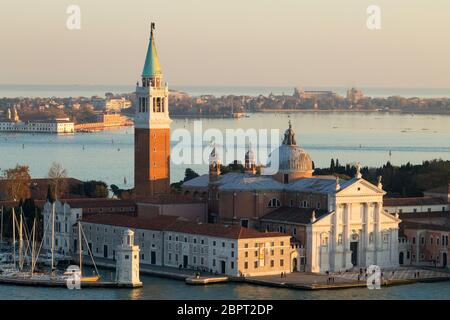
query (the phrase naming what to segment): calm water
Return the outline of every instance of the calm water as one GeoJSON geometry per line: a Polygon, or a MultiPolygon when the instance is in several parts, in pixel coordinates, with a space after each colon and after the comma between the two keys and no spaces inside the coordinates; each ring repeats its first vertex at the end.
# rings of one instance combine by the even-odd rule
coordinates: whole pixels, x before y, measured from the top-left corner
{"type": "Polygon", "coordinates": [[[416,284],[390,287],[377,290],[369,290],[364,288],[340,290],[328,290],[315,292],[257,286],[244,284],[221,284],[206,286],[190,286],[181,281],[146,276],[141,278],[144,284],[143,288],[135,289],[94,289],[72,290],[60,288],[21,287],[5,285],[0,285],[0,300],[13,299],[32,299],[39,300],[56,299],[60,300],[83,299],[105,299],[109,300],[120,299],[148,300],[171,299],[179,300],[190,299],[218,299],[222,300],[234,299],[238,300],[251,299],[324,299],[328,300],[335,299],[441,299],[450,299],[450,282],[416,284]]]}
{"type": "MultiPolygon", "coordinates": [[[[250,118],[234,119],[202,119],[202,129],[216,128],[223,132],[227,129],[279,129],[283,134],[290,116],[297,138],[297,142],[309,152],[317,167],[329,166],[330,158],[338,158],[341,163],[354,163],[358,161],[367,166],[379,166],[389,161],[395,164],[402,164],[407,162],[420,163],[424,160],[439,158],[450,160],[450,116],[427,115],[340,113],[298,113],[290,115],[282,114],[252,114],[250,118]]],[[[129,187],[133,185],[134,140],[132,127],[94,133],[82,133],[69,136],[61,136],[42,134],[10,134],[0,133],[0,169],[10,168],[18,163],[29,165],[32,175],[36,177],[45,177],[53,161],[58,161],[68,170],[69,175],[81,179],[97,179],[124,187],[129,187]]],[[[190,167],[201,173],[207,173],[207,164],[191,164],[176,165],[171,163],[171,182],[183,179],[185,167],[190,167]]],[[[175,129],[183,128],[193,132],[194,120],[175,119],[172,125],[172,134],[175,129]]],[[[202,152],[202,147],[209,146],[209,138],[204,141],[193,141],[191,154],[202,152]]],[[[236,147],[243,153],[245,145],[241,144],[236,147]]],[[[176,145],[178,141],[172,141],[172,148],[176,145]]],[[[184,140],[184,145],[191,145],[184,140]]]]}

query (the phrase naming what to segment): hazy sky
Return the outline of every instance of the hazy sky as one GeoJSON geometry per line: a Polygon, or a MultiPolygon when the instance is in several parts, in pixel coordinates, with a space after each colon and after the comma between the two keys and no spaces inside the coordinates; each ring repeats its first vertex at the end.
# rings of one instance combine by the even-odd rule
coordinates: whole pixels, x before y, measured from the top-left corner
{"type": "Polygon", "coordinates": [[[279,86],[371,86],[394,87],[450,87],[450,0],[381,0],[375,1],[355,0],[159,0],[0,0],[0,83],[35,84],[114,84],[133,85],[140,76],[148,42],[150,21],[156,21],[156,37],[160,60],[166,80],[173,85],[256,85],[279,86]],[[367,7],[373,3],[381,7],[381,30],[371,31],[366,28],[367,7]],[[66,28],[67,8],[71,3],[81,7],[81,30],[71,31],[66,28]]]}

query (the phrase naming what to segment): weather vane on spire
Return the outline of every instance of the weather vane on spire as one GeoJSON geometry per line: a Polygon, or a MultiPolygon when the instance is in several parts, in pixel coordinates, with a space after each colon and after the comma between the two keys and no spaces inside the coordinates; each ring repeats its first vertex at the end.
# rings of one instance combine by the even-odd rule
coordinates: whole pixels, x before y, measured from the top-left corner
{"type": "Polygon", "coordinates": [[[153,22],[151,22],[151,33],[153,36],[153,31],[155,28],[155,23],[153,22]]]}

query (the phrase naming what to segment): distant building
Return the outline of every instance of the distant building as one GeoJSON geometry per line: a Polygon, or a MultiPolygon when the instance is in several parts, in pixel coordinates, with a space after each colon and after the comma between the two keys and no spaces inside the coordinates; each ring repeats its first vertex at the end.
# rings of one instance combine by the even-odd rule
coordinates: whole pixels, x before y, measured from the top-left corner
{"type": "Polygon", "coordinates": [[[293,97],[300,99],[321,98],[326,98],[335,97],[336,95],[337,94],[332,91],[312,90],[306,91],[302,88],[294,88],[294,92],[293,97]]]}
{"type": "Polygon", "coordinates": [[[442,198],[426,196],[424,197],[396,198],[384,198],[384,207],[389,213],[394,214],[397,212],[400,214],[405,213],[430,212],[444,212],[450,210],[450,205],[447,201],[442,198]]]}
{"type": "Polygon", "coordinates": [[[347,90],[347,99],[352,102],[355,103],[364,98],[364,94],[362,90],[360,90],[362,89],[352,88],[347,90]]]}
{"type": "MultiPolygon", "coordinates": [[[[126,215],[130,218],[136,214],[136,206],[133,201],[125,200],[99,199],[72,199],[57,201],[54,203],[55,217],[55,250],[61,254],[75,254],[77,246],[74,241],[77,230],[73,230],[77,223],[84,215],[101,214],[119,214],[126,215]]],[[[53,204],[47,201],[43,208],[43,223],[45,235],[43,241],[43,249],[51,249],[51,232],[52,224],[53,204]]]]}
{"type": "Polygon", "coordinates": [[[132,102],[122,97],[122,98],[115,99],[111,99],[106,101],[105,110],[108,112],[114,111],[115,112],[119,112],[123,109],[129,108],[132,106],[132,102]]]}
{"type": "Polygon", "coordinates": [[[96,96],[94,96],[91,98],[91,102],[94,108],[94,109],[99,110],[104,110],[105,108],[106,102],[104,98],[96,96]]]}
{"type": "Polygon", "coordinates": [[[36,133],[54,133],[58,134],[69,133],[74,133],[74,123],[67,118],[58,118],[46,120],[21,121],[16,107],[14,107],[12,113],[8,108],[8,115],[6,120],[0,120],[0,132],[13,132],[36,133]]]}
{"type": "Polygon", "coordinates": [[[274,232],[259,232],[253,229],[244,228],[238,225],[204,224],[185,221],[181,218],[173,216],[159,216],[149,220],[142,220],[125,216],[99,214],[83,218],[82,223],[85,234],[94,256],[114,260],[116,256],[115,248],[119,244],[122,233],[127,229],[133,230],[135,234],[135,244],[139,246],[141,263],[150,265],[188,268],[214,272],[231,276],[245,275],[250,276],[279,274],[283,272],[291,272],[295,266],[291,266],[292,256],[297,254],[296,248],[290,244],[290,236],[274,232]]]}
{"type": "Polygon", "coordinates": [[[80,123],[75,125],[75,131],[83,131],[102,130],[106,128],[118,127],[125,126],[129,126],[133,125],[133,121],[127,117],[122,115],[118,113],[102,113],[97,116],[97,122],[80,123]]]}
{"type": "Polygon", "coordinates": [[[399,261],[400,265],[407,265],[449,268],[450,262],[450,258],[449,254],[450,250],[449,240],[450,232],[450,212],[424,212],[404,214],[401,215],[402,221],[400,232],[399,247],[399,261]]]}

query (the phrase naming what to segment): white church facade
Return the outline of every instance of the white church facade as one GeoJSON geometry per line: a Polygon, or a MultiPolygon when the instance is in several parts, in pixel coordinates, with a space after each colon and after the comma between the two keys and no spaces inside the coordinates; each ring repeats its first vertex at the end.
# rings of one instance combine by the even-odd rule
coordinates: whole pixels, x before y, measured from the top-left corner
{"type": "MultiPolygon", "coordinates": [[[[399,266],[398,235],[400,220],[396,214],[388,213],[383,207],[383,199],[384,193],[380,177],[377,186],[363,179],[358,165],[355,177],[346,180],[331,176],[315,176],[312,161],[307,153],[296,144],[295,134],[290,124],[284,136],[283,142],[278,151],[280,160],[278,173],[272,176],[258,174],[255,169],[256,165],[253,153],[249,149],[245,161],[245,172],[220,173],[218,151],[214,148],[210,161],[210,173],[185,182],[182,187],[185,195],[206,199],[209,205],[210,220],[219,223],[239,224],[269,232],[279,232],[292,236],[293,241],[306,251],[300,263],[300,269],[312,272],[335,272],[357,268],[365,268],[373,264],[386,268],[394,268],[399,266]]],[[[291,262],[292,267],[299,263],[291,262]]]]}

